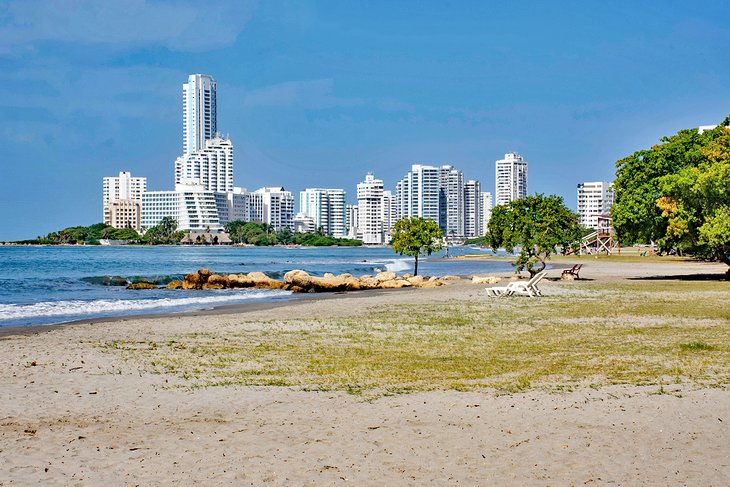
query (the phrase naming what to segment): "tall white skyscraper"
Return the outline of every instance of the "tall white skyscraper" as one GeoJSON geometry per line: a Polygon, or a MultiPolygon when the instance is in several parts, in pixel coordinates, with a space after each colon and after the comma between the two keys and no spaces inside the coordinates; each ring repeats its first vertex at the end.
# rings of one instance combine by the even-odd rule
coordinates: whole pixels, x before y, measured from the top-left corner
{"type": "Polygon", "coordinates": [[[358,198],[357,213],[358,220],[357,227],[357,236],[364,244],[377,245],[385,243],[385,236],[383,216],[383,181],[374,177],[373,173],[368,173],[363,181],[357,184],[357,200],[358,198]]]}
{"type": "Polygon", "coordinates": [[[188,82],[183,84],[183,154],[189,154],[204,149],[206,140],[214,138],[217,131],[217,120],[216,81],[212,76],[203,74],[194,74],[189,76],[188,82]]]}
{"type": "Polygon", "coordinates": [[[359,211],[358,205],[346,205],[347,221],[347,238],[354,239],[358,238],[359,211]]]}
{"type": "Polygon", "coordinates": [[[389,241],[392,233],[392,229],[397,219],[397,208],[395,196],[393,194],[391,190],[383,190],[383,215],[382,219],[383,223],[383,230],[385,237],[385,244],[389,241]]]}
{"type": "Polygon", "coordinates": [[[506,153],[504,159],[496,161],[496,179],[495,206],[503,205],[516,200],[526,197],[528,193],[527,187],[528,177],[528,172],[527,163],[522,156],[516,153],[506,153]]]}
{"type": "Polygon", "coordinates": [[[233,148],[231,140],[217,137],[205,141],[204,148],[189,153],[177,158],[175,162],[175,184],[192,183],[202,185],[207,191],[224,192],[233,192],[233,148]]]}
{"type": "Polygon", "coordinates": [[[486,234],[488,229],[487,227],[491,216],[493,205],[493,198],[491,192],[480,192],[481,203],[482,219],[480,224],[481,226],[481,234],[482,236],[486,234]]]}
{"type": "Polygon", "coordinates": [[[610,215],[610,208],[613,204],[615,195],[610,182],[585,182],[577,185],[577,194],[579,222],[583,226],[591,228],[598,228],[598,215],[610,215]]]}
{"type": "Polygon", "coordinates": [[[465,183],[464,188],[465,223],[464,226],[466,238],[475,238],[483,236],[481,232],[483,224],[483,216],[481,204],[482,204],[480,185],[479,181],[470,180],[465,183]]]}
{"type": "Polygon", "coordinates": [[[418,165],[412,165],[411,169],[396,186],[396,203],[398,207],[398,217],[410,217],[417,216],[440,223],[440,189],[441,185],[440,168],[432,166],[418,165]]]}
{"type": "Polygon", "coordinates": [[[103,220],[105,224],[120,228],[128,227],[138,229],[140,228],[139,212],[139,208],[135,211],[133,207],[141,207],[142,193],[146,192],[147,188],[147,181],[145,177],[132,177],[131,172],[119,172],[119,177],[103,177],[103,220]],[[137,214],[136,219],[133,215],[137,214]],[[118,215],[118,217],[112,217],[118,215]]]}
{"type": "Polygon", "coordinates": [[[465,226],[464,177],[462,172],[450,165],[445,165],[440,167],[440,219],[439,224],[445,237],[450,240],[462,240],[465,234],[465,226]]]}
{"type": "Polygon", "coordinates": [[[346,222],[347,218],[346,211],[346,192],[342,189],[334,189],[308,188],[300,192],[300,213],[313,218],[315,231],[321,229],[325,235],[341,238],[345,237],[347,233],[346,222]]]}

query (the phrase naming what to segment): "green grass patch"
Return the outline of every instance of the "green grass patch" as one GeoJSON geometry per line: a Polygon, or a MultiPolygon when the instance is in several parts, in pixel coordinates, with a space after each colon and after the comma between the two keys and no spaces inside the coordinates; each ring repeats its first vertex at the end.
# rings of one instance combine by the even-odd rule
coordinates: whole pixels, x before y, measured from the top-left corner
{"type": "Polygon", "coordinates": [[[730,382],[730,311],[727,304],[727,283],[640,281],[614,284],[592,284],[560,283],[563,294],[534,299],[485,299],[458,302],[370,308],[357,317],[331,318],[294,317],[283,322],[248,323],[226,328],[225,332],[179,334],[156,342],[108,342],[108,349],[142,363],[151,372],[177,375],[193,387],[236,385],[300,387],[309,390],[339,390],[354,394],[389,394],[427,390],[469,390],[489,388],[513,392],[539,387],[562,391],[585,385],[694,383],[701,386],[722,387],[730,382]]]}

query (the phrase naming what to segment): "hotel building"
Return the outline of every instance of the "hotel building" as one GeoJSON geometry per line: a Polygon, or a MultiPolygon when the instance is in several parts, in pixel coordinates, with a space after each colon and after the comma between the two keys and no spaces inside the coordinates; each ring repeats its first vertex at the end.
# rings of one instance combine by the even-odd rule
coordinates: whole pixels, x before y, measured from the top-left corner
{"type": "Polygon", "coordinates": [[[326,235],[338,238],[344,238],[347,233],[346,192],[342,189],[308,188],[300,192],[300,213],[310,217],[313,219],[315,231],[320,230],[326,235]]]}
{"type": "Polygon", "coordinates": [[[116,228],[133,228],[139,231],[141,223],[139,217],[142,194],[147,190],[147,179],[143,177],[132,177],[131,172],[120,172],[118,177],[103,177],[103,222],[116,228]]]}
{"type": "Polygon", "coordinates": [[[496,181],[495,204],[497,206],[506,204],[512,201],[526,197],[528,193],[527,187],[528,177],[528,170],[527,163],[522,156],[516,153],[506,153],[504,159],[496,161],[496,181]]]}
{"type": "Polygon", "coordinates": [[[217,84],[212,76],[203,74],[193,74],[188,77],[188,82],[182,85],[183,91],[183,154],[190,154],[205,148],[205,141],[214,138],[217,131],[217,84]]]}
{"type": "Polygon", "coordinates": [[[585,182],[577,185],[577,199],[579,219],[579,223],[585,227],[598,229],[598,215],[610,215],[610,207],[613,205],[615,196],[610,182],[585,182]]]}

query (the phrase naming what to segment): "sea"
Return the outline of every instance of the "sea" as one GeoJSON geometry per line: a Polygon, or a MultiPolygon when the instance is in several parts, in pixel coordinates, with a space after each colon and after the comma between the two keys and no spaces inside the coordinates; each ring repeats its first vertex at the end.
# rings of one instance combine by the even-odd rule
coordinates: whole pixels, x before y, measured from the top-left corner
{"type": "MultiPolygon", "coordinates": [[[[242,289],[197,291],[159,289],[155,290],[127,290],[125,284],[141,280],[150,281],[162,286],[202,267],[221,274],[261,271],[273,278],[281,279],[288,270],[301,269],[313,275],[349,273],[358,276],[387,270],[400,274],[413,272],[414,259],[401,257],[386,247],[220,247],[144,246],[0,246],[0,328],[8,327],[55,324],[91,319],[141,314],[172,313],[254,302],[297,299],[291,292],[278,290],[242,289]]],[[[479,274],[512,270],[509,263],[455,259],[457,255],[487,253],[480,249],[465,247],[451,247],[449,259],[441,252],[419,260],[419,274],[435,276],[479,274]]]]}

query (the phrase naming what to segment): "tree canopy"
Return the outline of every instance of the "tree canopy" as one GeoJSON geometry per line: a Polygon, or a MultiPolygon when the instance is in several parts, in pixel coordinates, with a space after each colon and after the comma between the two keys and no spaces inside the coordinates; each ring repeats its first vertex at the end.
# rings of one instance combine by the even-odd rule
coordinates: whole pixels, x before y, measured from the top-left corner
{"type": "Polygon", "coordinates": [[[541,194],[535,194],[494,208],[488,224],[487,241],[492,248],[496,249],[502,247],[508,252],[513,252],[515,248],[520,247],[520,253],[514,264],[518,271],[527,270],[531,277],[543,270],[550,255],[558,252],[559,247],[564,252],[577,247],[584,232],[578,223],[578,215],[566,207],[561,197],[554,195],[545,196],[541,194]]]}
{"type": "Polygon", "coordinates": [[[429,255],[441,249],[440,240],[443,236],[442,232],[436,222],[419,217],[403,217],[396,222],[393,228],[392,239],[392,244],[394,252],[404,255],[413,256],[415,260],[414,276],[418,274],[418,267],[419,255],[424,254],[429,255]]]}
{"type": "Polygon", "coordinates": [[[146,242],[156,244],[175,244],[180,242],[184,236],[184,232],[180,231],[177,231],[178,223],[174,218],[167,216],[169,217],[163,217],[158,224],[150,228],[145,232],[144,239],[146,242]]]}
{"type": "Polygon", "coordinates": [[[320,233],[295,233],[286,227],[276,232],[273,226],[268,224],[255,222],[247,222],[238,220],[227,223],[224,228],[234,243],[246,244],[260,246],[268,246],[280,244],[287,245],[291,244],[309,246],[359,246],[363,243],[358,240],[338,238],[324,235],[320,233]]]}
{"type": "Polygon", "coordinates": [[[662,250],[676,249],[679,253],[687,253],[703,258],[720,260],[730,265],[730,127],[730,116],[717,127],[701,133],[696,129],[683,130],[670,137],[662,137],[661,143],[647,150],[638,151],[617,162],[617,177],[614,183],[616,200],[612,210],[613,224],[621,241],[626,244],[656,242],[662,250]]]}

